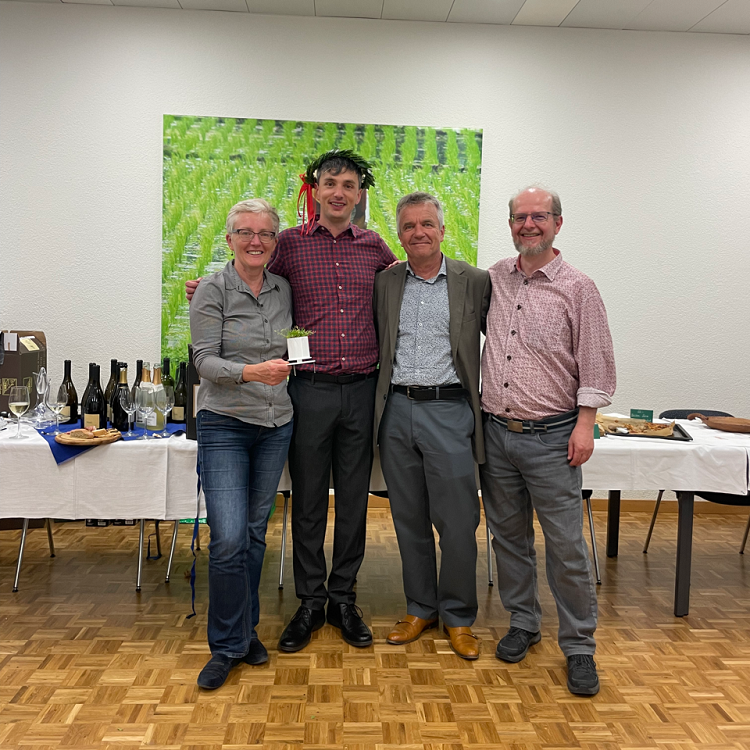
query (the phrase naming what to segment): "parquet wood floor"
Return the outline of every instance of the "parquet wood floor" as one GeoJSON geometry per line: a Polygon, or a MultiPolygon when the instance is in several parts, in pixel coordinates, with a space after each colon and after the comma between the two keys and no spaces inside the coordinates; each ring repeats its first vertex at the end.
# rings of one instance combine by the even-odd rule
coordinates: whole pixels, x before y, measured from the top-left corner
{"type": "MultiPolygon", "coordinates": [[[[483,640],[483,654],[476,663],[457,659],[438,630],[407,646],[391,647],[383,639],[403,609],[399,555],[388,511],[370,510],[367,556],[359,577],[359,603],[375,633],[375,645],[362,651],[345,645],[329,625],[317,632],[310,647],[297,654],[279,654],[274,647],[285,621],[296,609],[289,557],[286,590],[277,591],[281,514],[271,520],[262,586],[262,617],[259,634],[270,650],[270,663],[260,667],[240,666],[218,692],[201,692],[194,682],[209,653],[205,639],[206,549],[199,553],[196,618],[186,619],[190,607],[188,530],[183,526],[171,583],[164,585],[165,560],[146,563],[142,594],[134,593],[137,528],[90,529],[79,523],[55,524],[57,558],[49,559],[43,529],[30,533],[20,592],[10,593],[19,531],[0,534],[0,748],[31,750],[216,750],[261,746],[276,750],[314,748],[462,750],[531,750],[582,749],[737,750],[750,748],[750,555],[737,555],[745,516],[700,516],[696,517],[691,615],[680,620],[672,616],[676,518],[660,517],[648,557],[641,553],[649,515],[631,512],[622,516],[620,558],[602,561],[604,583],[599,592],[598,662],[603,690],[595,698],[576,698],[566,691],[564,660],[556,644],[556,614],[545,582],[543,639],[519,665],[496,661],[493,648],[509,622],[496,592],[486,584],[483,524],[478,535],[480,611],[475,631],[483,640]]],[[[604,542],[606,514],[596,513],[600,547],[604,542]]]]}

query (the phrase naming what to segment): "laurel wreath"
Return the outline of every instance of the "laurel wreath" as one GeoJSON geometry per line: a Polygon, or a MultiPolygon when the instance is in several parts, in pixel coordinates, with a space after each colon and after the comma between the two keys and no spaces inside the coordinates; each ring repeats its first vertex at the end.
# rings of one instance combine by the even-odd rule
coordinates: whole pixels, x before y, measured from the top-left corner
{"type": "Polygon", "coordinates": [[[347,149],[333,149],[321,155],[308,165],[303,178],[303,182],[314,187],[317,183],[316,174],[321,166],[327,161],[334,158],[341,158],[346,159],[354,163],[362,180],[361,188],[365,190],[374,186],[375,182],[372,172],[372,167],[370,163],[354,151],[347,149]]]}

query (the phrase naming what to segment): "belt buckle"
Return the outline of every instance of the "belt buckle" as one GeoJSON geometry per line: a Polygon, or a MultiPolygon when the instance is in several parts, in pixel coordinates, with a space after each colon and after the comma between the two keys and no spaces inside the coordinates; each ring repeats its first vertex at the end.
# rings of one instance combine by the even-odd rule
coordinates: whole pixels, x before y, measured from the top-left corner
{"type": "Polygon", "coordinates": [[[523,422],[519,420],[514,420],[508,419],[506,422],[506,426],[508,430],[517,433],[523,433],[523,422]]]}
{"type": "Polygon", "coordinates": [[[411,400],[415,400],[413,396],[412,398],[411,391],[411,386],[406,386],[406,394],[407,398],[411,400]]]}

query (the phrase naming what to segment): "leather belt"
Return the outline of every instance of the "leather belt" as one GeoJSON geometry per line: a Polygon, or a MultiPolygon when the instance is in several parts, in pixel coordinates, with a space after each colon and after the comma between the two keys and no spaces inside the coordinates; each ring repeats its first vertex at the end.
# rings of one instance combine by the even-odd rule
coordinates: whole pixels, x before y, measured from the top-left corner
{"type": "Polygon", "coordinates": [[[468,398],[468,391],[462,387],[460,383],[446,386],[437,386],[433,387],[419,386],[413,386],[391,385],[391,391],[397,393],[405,395],[410,399],[420,401],[443,400],[458,400],[468,398]]]}
{"type": "Polygon", "coordinates": [[[377,370],[364,374],[359,373],[335,375],[324,373],[319,373],[297,370],[296,377],[301,377],[315,382],[316,381],[325,383],[346,384],[357,382],[372,378],[377,376],[378,372],[377,370]]]}
{"type": "Polygon", "coordinates": [[[576,421],[578,417],[578,409],[563,414],[536,420],[514,420],[487,413],[488,418],[502,425],[511,432],[520,433],[528,433],[533,434],[539,432],[545,432],[568,425],[576,421]]]}

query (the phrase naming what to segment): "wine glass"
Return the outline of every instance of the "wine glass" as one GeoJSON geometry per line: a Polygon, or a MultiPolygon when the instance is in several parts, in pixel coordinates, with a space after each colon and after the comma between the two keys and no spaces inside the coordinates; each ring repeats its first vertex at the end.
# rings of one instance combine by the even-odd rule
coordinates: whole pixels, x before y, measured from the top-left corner
{"type": "MultiPolygon", "coordinates": [[[[144,425],[148,425],[148,419],[155,409],[155,402],[153,389],[149,388],[138,387],[136,394],[136,404],[138,413],[142,416],[144,425]]],[[[146,431],[139,439],[150,439],[146,431]]]]}
{"type": "Polygon", "coordinates": [[[164,430],[155,435],[165,438],[170,436],[167,427],[167,418],[174,406],[175,399],[174,394],[174,387],[167,385],[155,392],[155,405],[156,409],[164,418],[164,430]]]}
{"type": "Polygon", "coordinates": [[[45,367],[41,367],[39,373],[34,373],[34,383],[37,396],[36,401],[36,405],[30,418],[34,422],[34,426],[38,429],[42,429],[50,424],[47,409],[45,404],[50,385],[48,376],[45,367]]]}
{"type": "Polygon", "coordinates": [[[15,437],[11,436],[11,439],[22,439],[21,430],[21,417],[28,410],[30,403],[30,396],[28,386],[12,386],[9,392],[9,409],[17,418],[17,433],[15,437]]]}
{"type": "Polygon", "coordinates": [[[128,431],[124,435],[131,437],[136,435],[137,433],[132,430],[133,417],[137,410],[137,405],[134,400],[130,389],[121,389],[119,397],[121,406],[128,416],[128,431]]]}
{"type": "Polygon", "coordinates": [[[49,385],[47,389],[46,405],[55,415],[55,431],[48,434],[55,435],[62,434],[59,428],[59,418],[60,414],[67,405],[68,394],[67,387],[64,382],[56,389],[54,396],[49,385]]]}

